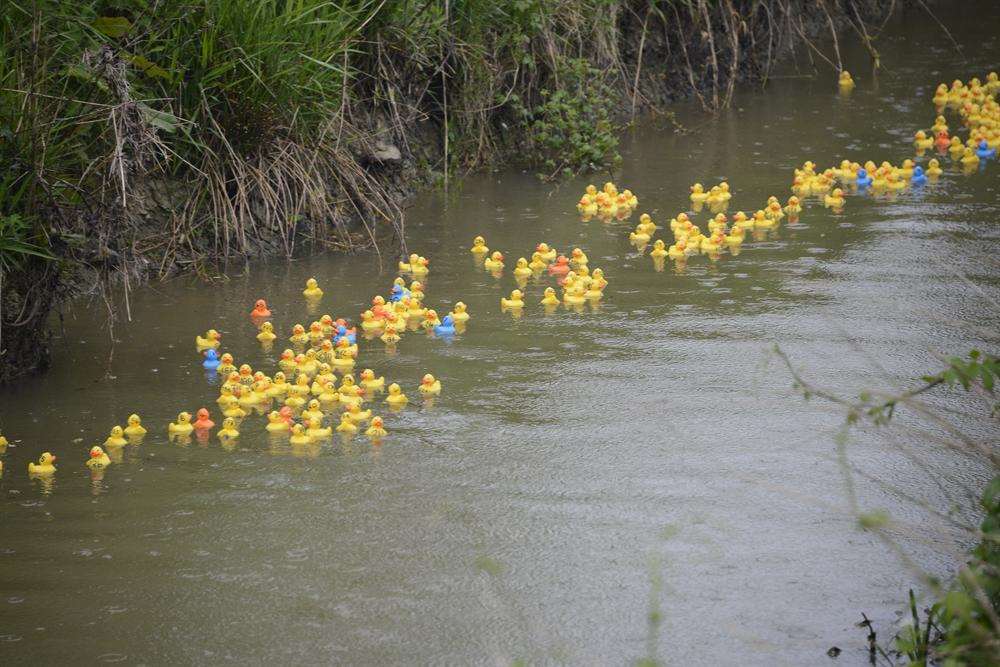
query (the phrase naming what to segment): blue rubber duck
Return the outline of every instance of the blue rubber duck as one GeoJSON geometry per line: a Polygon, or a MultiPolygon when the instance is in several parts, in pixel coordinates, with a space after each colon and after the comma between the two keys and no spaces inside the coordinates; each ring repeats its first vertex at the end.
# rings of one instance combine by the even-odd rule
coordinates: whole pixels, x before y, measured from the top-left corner
{"type": "Polygon", "coordinates": [[[996,150],[989,148],[987,141],[985,139],[980,141],[975,152],[978,157],[983,160],[988,159],[993,159],[996,155],[996,150]]]}
{"type": "Polygon", "coordinates": [[[395,302],[399,301],[404,298],[409,296],[409,290],[404,288],[399,285],[394,285],[391,291],[389,299],[390,302],[395,302]]]}
{"type": "Polygon", "coordinates": [[[221,363],[216,350],[210,348],[204,352],[204,360],[202,364],[205,369],[212,370],[216,370],[221,363]]]}
{"type": "Polygon", "coordinates": [[[434,327],[435,334],[442,336],[447,336],[454,335],[456,332],[452,315],[446,315],[443,319],[440,324],[434,327]]]}
{"type": "Polygon", "coordinates": [[[856,183],[859,188],[866,188],[872,186],[872,178],[868,174],[866,169],[862,168],[857,171],[856,183]]]}
{"type": "Polygon", "coordinates": [[[911,183],[914,185],[922,185],[927,183],[927,178],[922,167],[916,166],[913,171],[911,178],[911,183]]]}
{"type": "Polygon", "coordinates": [[[356,334],[352,333],[349,333],[344,325],[338,325],[336,332],[334,336],[334,343],[338,343],[341,338],[347,338],[348,342],[352,345],[356,343],[356,334]]]}

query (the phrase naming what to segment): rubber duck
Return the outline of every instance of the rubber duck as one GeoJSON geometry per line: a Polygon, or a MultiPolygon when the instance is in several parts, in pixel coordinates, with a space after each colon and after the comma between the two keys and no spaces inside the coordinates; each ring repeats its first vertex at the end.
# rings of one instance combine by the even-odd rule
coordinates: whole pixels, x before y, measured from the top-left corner
{"type": "Polygon", "coordinates": [[[306,428],[301,424],[297,423],[291,426],[291,435],[289,439],[290,444],[295,445],[304,445],[312,443],[313,439],[306,433],[306,428]]]}
{"type": "Polygon", "coordinates": [[[905,159],[897,172],[897,177],[904,179],[909,179],[912,177],[915,164],[912,159],[905,159]]]}
{"type": "Polygon", "coordinates": [[[361,314],[361,326],[363,331],[368,332],[376,332],[382,329],[385,323],[383,319],[378,319],[373,311],[369,309],[365,311],[361,314]]]}
{"type": "Polygon", "coordinates": [[[982,160],[993,159],[996,155],[997,151],[989,147],[987,141],[984,139],[979,142],[975,152],[978,158],[982,160]]]}
{"type": "Polygon", "coordinates": [[[222,428],[217,433],[217,437],[221,440],[229,440],[238,438],[240,434],[236,427],[236,421],[233,417],[228,417],[223,420],[222,428]]]}
{"type": "Polygon", "coordinates": [[[559,255],[556,259],[554,264],[548,265],[548,271],[550,275],[565,276],[570,270],[569,259],[562,255],[559,255]]]}
{"type": "Polygon", "coordinates": [[[951,143],[949,146],[948,151],[952,158],[956,160],[960,159],[964,153],[965,147],[960,138],[956,136],[951,138],[951,143]]]}
{"type": "Polygon", "coordinates": [[[44,452],[38,459],[38,463],[28,462],[28,469],[29,475],[52,475],[56,470],[54,463],[57,457],[48,452],[44,452]]]}
{"type": "Polygon", "coordinates": [[[540,257],[540,255],[537,251],[532,254],[532,259],[528,265],[530,269],[534,272],[541,272],[547,267],[548,263],[540,257]]]}
{"type": "Polygon", "coordinates": [[[383,437],[388,434],[384,427],[382,418],[378,416],[372,418],[370,426],[365,430],[365,435],[371,438],[378,438],[383,437]]]}
{"type": "Polygon", "coordinates": [[[503,254],[496,250],[492,255],[484,260],[484,266],[487,270],[494,271],[498,271],[504,269],[503,254]]]}
{"type": "Polygon", "coordinates": [[[323,407],[328,409],[340,404],[340,396],[336,389],[335,383],[331,382],[327,382],[324,386],[322,393],[320,393],[317,399],[323,407]]]}
{"type": "Polygon", "coordinates": [[[598,212],[598,205],[596,201],[589,199],[585,194],[577,204],[577,210],[582,217],[586,219],[594,217],[598,212]]]}
{"type": "Polygon", "coordinates": [[[380,337],[380,340],[389,345],[399,342],[400,338],[396,331],[395,327],[392,325],[387,325],[384,332],[380,337]]]}
{"type": "Polygon", "coordinates": [[[435,379],[433,375],[428,373],[424,375],[418,389],[421,394],[425,396],[435,396],[440,394],[441,390],[441,385],[440,381],[435,379]]]}
{"type": "Polygon", "coordinates": [[[127,425],[123,430],[124,435],[134,438],[140,438],[146,434],[147,430],[142,426],[140,417],[136,414],[131,414],[127,420],[127,425]]]}
{"type": "Polygon", "coordinates": [[[246,412],[240,405],[239,400],[242,395],[242,391],[237,395],[227,396],[223,402],[219,404],[220,409],[224,417],[242,418],[242,417],[246,416],[246,412]]]}
{"type": "Polygon", "coordinates": [[[275,411],[271,411],[268,415],[268,422],[265,426],[265,430],[271,433],[283,433],[289,431],[289,425],[279,412],[275,411]]]}
{"type": "Polygon", "coordinates": [[[931,159],[928,163],[926,171],[926,175],[930,178],[936,178],[940,176],[943,172],[937,159],[931,159]]]}
{"type": "MultiPolygon", "coordinates": [[[[754,227],[753,221],[749,219],[747,215],[742,211],[738,211],[733,215],[732,224],[732,229],[741,229],[745,231],[754,227]]],[[[798,198],[794,196],[788,200],[790,203],[793,199],[798,203],[798,198]]]]}
{"type": "Polygon", "coordinates": [[[946,84],[942,83],[937,88],[933,97],[933,103],[938,107],[943,107],[948,103],[949,99],[948,89],[946,84]]]}
{"type": "Polygon", "coordinates": [[[668,252],[662,239],[657,239],[654,243],[653,247],[649,255],[655,259],[659,258],[661,259],[668,256],[668,252]]]}
{"type": "Polygon", "coordinates": [[[913,185],[922,185],[926,183],[928,179],[923,170],[919,165],[913,169],[913,174],[910,180],[913,185]]]}
{"type": "Polygon", "coordinates": [[[929,150],[934,144],[934,140],[927,137],[925,131],[920,130],[915,133],[913,144],[918,151],[929,150]]]}
{"type": "Polygon", "coordinates": [[[741,245],[745,238],[745,231],[743,227],[733,228],[729,234],[725,236],[724,240],[727,246],[731,249],[737,248],[741,245]]]}
{"type": "Polygon", "coordinates": [[[348,415],[355,424],[370,420],[372,410],[362,410],[360,404],[356,403],[352,403],[347,406],[347,410],[343,413],[348,415]]]}
{"type": "Polygon", "coordinates": [[[196,336],[196,346],[200,352],[210,348],[217,349],[221,343],[221,334],[217,331],[213,329],[209,329],[206,333],[204,337],[200,336],[196,336]]]}
{"type": "Polygon", "coordinates": [[[295,324],[292,330],[292,334],[289,339],[289,341],[296,345],[304,345],[309,343],[309,336],[302,324],[295,324]]]}
{"type": "Polygon", "coordinates": [[[390,291],[389,302],[394,303],[399,301],[409,296],[408,291],[403,285],[398,284],[394,284],[390,291]]]}
{"type": "Polygon", "coordinates": [[[703,238],[700,245],[700,250],[704,253],[709,254],[718,253],[721,249],[724,241],[722,233],[714,232],[709,237],[703,238]]]}
{"type": "MultiPolygon", "coordinates": [[[[650,234],[644,231],[639,227],[637,226],[636,230],[630,233],[628,238],[630,242],[637,246],[643,246],[650,241],[650,234]]],[[[550,273],[552,268],[550,267],[550,273]]]]}
{"type": "Polygon", "coordinates": [[[575,282],[567,284],[563,294],[563,302],[569,306],[580,306],[584,304],[586,300],[585,295],[585,288],[581,285],[575,282]]]}
{"type": "Polygon", "coordinates": [[[687,243],[685,239],[681,238],[668,248],[668,257],[671,259],[680,259],[687,256],[687,243]]]}
{"type": "Polygon", "coordinates": [[[441,336],[448,336],[453,335],[456,331],[455,320],[452,313],[445,316],[439,325],[435,326],[433,330],[436,335],[441,336]]]}
{"type": "Polygon", "coordinates": [[[100,446],[95,446],[90,449],[89,457],[85,464],[92,469],[102,469],[107,467],[111,464],[111,460],[105,452],[100,446]]]}
{"type": "Polygon", "coordinates": [[[220,364],[220,360],[216,351],[214,348],[209,348],[204,351],[204,359],[201,365],[207,370],[216,370],[220,364]]]}
{"type": "Polygon", "coordinates": [[[323,290],[319,287],[315,278],[309,278],[306,282],[306,286],[302,293],[306,298],[317,299],[323,296],[323,290]]]}
{"type": "Polygon", "coordinates": [[[255,303],[254,307],[250,314],[252,318],[256,319],[267,318],[271,317],[272,313],[267,306],[266,301],[262,299],[258,299],[255,303]]]}
{"type": "Polygon", "coordinates": [[[408,403],[408,399],[402,391],[398,383],[391,383],[388,388],[388,394],[385,399],[386,403],[393,407],[400,407],[404,406],[408,403]]]}
{"type": "Polygon", "coordinates": [[[318,399],[313,399],[309,401],[307,408],[302,411],[301,418],[305,421],[316,419],[321,419],[325,416],[322,410],[318,399]]]}
{"type": "MultiPolygon", "coordinates": [[[[576,247],[571,251],[570,262],[572,267],[588,266],[589,261],[587,255],[580,248],[576,247]]],[[[654,229],[655,225],[653,225],[654,229]]]]}
{"type": "Polygon", "coordinates": [[[500,302],[502,308],[506,309],[509,308],[523,308],[524,304],[522,291],[516,289],[511,292],[510,298],[501,298],[500,302]]]}
{"type": "Polygon", "coordinates": [[[873,186],[873,179],[869,175],[868,170],[864,168],[858,169],[856,180],[856,185],[860,188],[865,188],[873,186]]]}
{"type": "Polygon", "coordinates": [[[414,276],[426,276],[429,272],[429,260],[422,256],[420,256],[416,265],[411,264],[410,273],[414,276]]]}
{"type": "Polygon", "coordinates": [[[977,166],[980,162],[980,158],[976,152],[971,148],[967,147],[963,149],[963,153],[959,161],[960,161],[963,166],[968,169],[977,166]]]}
{"type": "Polygon", "coordinates": [[[771,219],[767,218],[763,210],[756,210],[753,216],[754,227],[758,229],[770,229],[776,226],[777,222],[771,219]]]}
{"type": "Polygon", "coordinates": [[[103,444],[107,447],[122,447],[128,444],[128,440],[124,436],[123,430],[121,426],[114,426],[111,430],[109,435],[103,444]]]}
{"type": "Polygon", "coordinates": [[[555,289],[551,287],[546,287],[544,291],[543,297],[540,302],[543,306],[556,306],[560,304],[560,300],[556,294],[555,289]]]}
{"type": "Polygon", "coordinates": [[[843,208],[844,204],[844,191],[839,188],[835,188],[833,192],[823,197],[823,205],[829,208],[843,208]]]}
{"type": "Polygon", "coordinates": [[[350,435],[357,433],[358,428],[352,419],[349,413],[346,412],[341,414],[341,420],[335,430],[339,433],[350,435]]]}
{"type": "Polygon", "coordinates": [[[360,375],[360,382],[361,386],[368,391],[382,391],[385,385],[385,380],[384,376],[380,376],[376,377],[374,371],[369,368],[365,368],[360,375]]]}
{"type": "Polygon", "coordinates": [[[423,321],[421,322],[421,326],[425,331],[429,331],[442,324],[435,310],[429,309],[425,312],[423,321]]]}
{"type": "Polygon", "coordinates": [[[791,218],[797,217],[802,211],[802,207],[799,198],[793,195],[789,197],[787,204],[783,209],[786,214],[791,218]]]}
{"type": "Polygon", "coordinates": [[[454,305],[453,309],[450,314],[454,322],[466,322],[470,319],[470,315],[467,311],[467,307],[465,303],[461,301],[457,301],[454,305]]]}
{"type": "Polygon", "coordinates": [[[215,427],[215,423],[211,420],[209,411],[205,408],[200,408],[196,414],[196,419],[192,427],[197,430],[208,430],[215,427]]]}
{"type": "Polygon", "coordinates": [[[693,204],[704,204],[708,197],[708,193],[703,192],[703,187],[700,183],[696,183],[690,187],[690,199],[693,204]]]}
{"type": "Polygon", "coordinates": [[[489,249],[486,244],[484,237],[480,236],[476,236],[469,251],[479,258],[482,258],[489,253],[489,249]]]}
{"type": "Polygon", "coordinates": [[[852,78],[849,72],[845,70],[842,70],[839,76],[838,83],[839,89],[843,92],[849,92],[855,87],[855,83],[852,78]]]}
{"type": "Polygon", "coordinates": [[[521,257],[517,260],[515,268],[511,271],[516,278],[529,278],[533,273],[532,269],[528,265],[527,258],[521,257]]]}
{"type": "Polygon", "coordinates": [[[263,343],[269,343],[274,341],[277,337],[274,331],[272,322],[266,321],[262,323],[260,330],[256,336],[257,340],[263,343]]]}
{"type": "Polygon", "coordinates": [[[413,267],[419,266],[420,260],[420,256],[414,253],[409,255],[409,261],[407,262],[400,261],[398,264],[399,271],[404,272],[411,272],[413,267]]]}
{"type": "Polygon", "coordinates": [[[306,430],[307,435],[315,439],[328,437],[332,435],[333,429],[330,427],[323,427],[321,419],[315,418],[308,419],[308,426],[306,430]]]}
{"type": "Polygon", "coordinates": [[[540,242],[536,247],[535,252],[537,252],[542,260],[547,262],[551,262],[555,260],[557,256],[557,251],[545,242],[540,242]]]}

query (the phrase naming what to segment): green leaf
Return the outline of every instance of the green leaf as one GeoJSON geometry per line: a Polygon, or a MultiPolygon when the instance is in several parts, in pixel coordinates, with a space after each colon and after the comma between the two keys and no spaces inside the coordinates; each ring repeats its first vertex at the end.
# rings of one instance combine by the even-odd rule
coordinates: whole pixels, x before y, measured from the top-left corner
{"type": "Polygon", "coordinates": [[[154,109],[143,103],[136,103],[142,113],[145,120],[151,125],[161,130],[171,133],[175,132],[180,123],[180,119],[172,114],[154,109]]]}
{"type": "Polygon", "coordinates": [[[92,25],[97,31],[109,37],[116,39],[122,37],[130,31],[132,26],[131,22],[125,17],[115,17],[103,16],[95,19],[92,25]]]}

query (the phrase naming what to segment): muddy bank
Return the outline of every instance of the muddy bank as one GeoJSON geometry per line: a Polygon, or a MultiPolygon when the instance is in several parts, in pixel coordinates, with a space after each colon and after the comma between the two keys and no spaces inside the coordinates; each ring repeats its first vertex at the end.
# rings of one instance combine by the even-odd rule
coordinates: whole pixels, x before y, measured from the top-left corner
{"type": "MultiPolygon", "coordinates": [[[[838,26],[840,39],[865,39],[893,4],[879,0],[844,0],[826,3],[803,0],[702,0],[686,4],[638,2],[501,7],[500,29],[471,30],[478,17],[454,16],[431,2],[422,14],[358,22],[367,47],[350,55],[352,76],[344,78],[338,113],[314,120],[307,131],[297,129],[272,105],[256,105],[250,97],[214,104],[202,124],[213,126],[197,137],[202,150],[178,154],[177,136],[200,131],[169,103],[154,107],[140,96],[142,77],[151,77],[132,54],[142,39],[124,34],[101,46],[61,55],[80,64],[77,74],[101,101],[102,132],[92,143],[100,148],[71,179],[62,173],[42,180],[30,205],[55,261],[29,260],[3,281],[0,383],[46,367],[45,329],[59,301],[86,292],[103,296],[111,318],[122,316],[109,287],[136,285],[182,272],[201,272],[222,259],[327,251],[358,252],[377,244],[392,253],[405,245],[405,201],[414,193],[472,170],[537,162],[529,118],[538,119],[548,92],[566,85],[566,72],[583,60],[611,95],[599,101],[620,123],[682,97],[696,94],[707,111],[727,105],[736,84],[765,80],[775,62],[792,54],[820,74],[832,77],[840,62],[835,49],[818,49],[811,43],[838,26]],[[424,21],[437,30],[420,51],[394,39],[424,21]],[[58,181],[75,181],[71,197],[58,181]]],[[[591,165],[603,171],[611,168],[610,154],[603,154],[591,165]]],[[[119,24],[139,25],[139,17],[110,17],[119,24]]],[[[587,166],[576,159],[566,169],[587,166]]]]}

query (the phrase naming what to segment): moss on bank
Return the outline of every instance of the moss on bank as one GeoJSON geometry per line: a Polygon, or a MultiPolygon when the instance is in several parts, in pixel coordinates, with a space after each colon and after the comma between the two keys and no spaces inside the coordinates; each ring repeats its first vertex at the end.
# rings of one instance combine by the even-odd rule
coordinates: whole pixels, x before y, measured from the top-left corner
{"type": "Polygon", "coordinates": [[[226,0],[92,0],[74,4],[53,0],[14,0],[0,19],[0,254],[8,259],[1,303],[0,383],[44,364],[44,349],[24,356],[32,338],[43,329],[53,300],[37,295],[39,284],[54,292],[104,289],[118,279],[136,283],[223,256],[294,253],[304,245],[354,250],[394,236],[402,246],[401,201],[421,183],[524,155],[545,175],[608,167],[615,162],[613,121],[694,91],[708,108],[725,105],[737,80],[764,77],[781,52],[827,25],[828,16],[839,14],[859,33],[890,4],[881,0],[538,0],[364,0],[357,2],[226,0]],[[34,247],[57,258],[50,262],[24,252],[34,247]]]}

